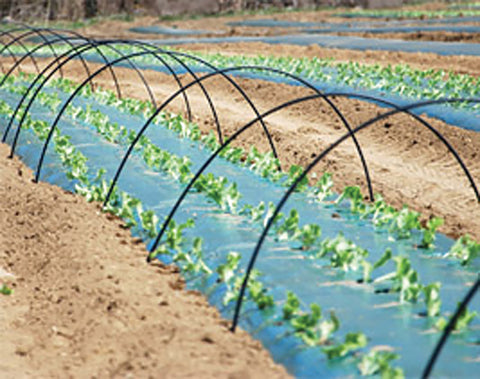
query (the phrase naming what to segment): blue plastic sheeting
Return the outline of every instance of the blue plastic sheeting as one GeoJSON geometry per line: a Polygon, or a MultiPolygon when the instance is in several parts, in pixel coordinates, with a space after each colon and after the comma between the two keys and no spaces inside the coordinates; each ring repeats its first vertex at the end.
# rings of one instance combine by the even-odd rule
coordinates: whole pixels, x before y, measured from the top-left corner
{"type": "Polygon", "coordinates": [[[291,21],[286,20],[266,19],[250,19],[248,20],[229,22],[225,24],[230,26],[253,27],[269,27],[292,28],[315,27],[321,26],[326,24],[325,23],[313,22],[291,21]]]}
{"type": "Polygon", "coordinates": [[[480,22],[480,16],[471,16],[469,17],[454,17],[450,18],[428,19],[424,20],[418,19],[393,19],[386,21],[361,21],[333,23],[325,22],[311,22],[291,21],[271,19],[257,19],[232,22],[226,24],[232,26],[255,27],[269,27],[292,28],[302,28],[323,27],[327,28],[344,27],[358,27],[362,26],[367,27],[385,26],[395,24],[395,25],[412,24],[418,25],[433,24],[446,24],[471,23],[480,22]]]}
{"type": "MultiPolygon", "coordinates": [[[[337,335],[341,339],[348,331],[363,331],[369,338],[369,346],[386,345],[394,347],[402,356],[398,363],[405,371],[407,377],[418,377],[440,334],[426,332],[432,327],[427,320],[415,315],[425,309],[422,304],[395,305],[398,294],[375,294],[372,290],[355,284],[359,274],[342,272],[330,267],[327,259],[308,260],[295,244],[276,242],[270,237],[263,248],[257,266],[265,275],[261,278],[276,300],[284,299],[286,290],[292,290],[299,296],[305,306],[312,302],[319,303],[326,314],[328,309],[334,309],[343,325],[337,335]]],[[[473,281],[480,266],[480,262],[475,262],[469,269],[462,268],[458,263],[440,258],[451,246],[452,240],[438,234],[436,251],[425,252],[414,247],[420,237],[417,232],[412,239],[393,242],[385,230],[376,230],[368,220],[361,220],[351,214],[346,205],[337,207],[315,203],[303,194],[295,194],[286,205],[285,213],[294,207],[300,212],[301,224],[315,222],[322,226],[323,237],[333,237],[340,232],[370,252],[370,260],[375,261],[388,246],[396,253],[408,255],[423,282],[442,281],[441,296],[444,310],[453,310],[458,300],[466,291],[468,282],[473,281]],[[340,213],[341,219],[332,217],[333,213],[340,213]]],[[[176,221],[184,221],[191,216],[196,219],[196,227],[186,231],[186,237],[203,236],[206,264],[213,266],[224,262],[229,250],[242,253],[244,268],[262,229],[242,217],[222,213],[201,194],[191,192],[177,214],[176,221]]],[[[351,359],[328,362],[318,348],[305,348],[293,337],[283,337],[286,330],[283,326],[274,326],[271,318],[247,302],[239,325],[263,343],[277,362],[284,364],[291,373],[298,377],[343,377],[356,374],[356,369],[351,359]]],[[[127,164],[119,182],[119,187],[140,198],[145,205],[154,208],[161,220],[169,211],[181,190],[181,186],[163,174],[152,172],[136,154],[127,164]]],[[[107,168],[106,179],[111,177],[126,149],[101,140],[89,125],[63,118],[59,127],[61,133],[71,136],[71,141],[88,159],[88,164],[92,169],[107,168]]],[[[435,369],[435,375],[449,377],[471,377],[480,371],[480,362],[468,362],[480,354],[480,323],[477,318],[473,325],[473,331],[452,336],[435,369]]],[[[219,158],[211,167],[210,171],[236,182],[243,196],[241,203],[257,204],[261,201],[278,201],[285,191],[284,187],[260,178],[247,169],[232,164],[219,158]]],[[[179,139],[175,133],[160,126],[151,126],[146,135],[159,147],[177,154],[190,156],[196,170],[211,154],[195,142],[179,139]]],[[[232,318],[232,306],[224,307],[221,302],[222,291],[215,286],[215,278],[205,279],[187,278],[188,287],[201,290],[208,296],[210,303],[218,307],[225,318],[232,318]]],[[[117,109],[97,104],[93,100],[78,98],[75,103],[83,106],[89,104],[107,114],[111,120],[138,131],[145,121],[142,117],[121,114],[117,109]]],[[[28,131],[22,135],[19,153],[28,166],[35,167],[40,148],[38,140],[28,131]]],[[[73,186],[57,176],[62,170],[60,163],[51,155],[54,149],[50,146],[47,162],[49,169],[44,169],[42,179],[69,189],[73,186]]],[[[34,118],[53,120],[53,116],[35,106],[34,118]]],[[[16,96],[2,92],[1,97],[13,105],[16,96]]],[[[395,268],[391,263],[377,274],[381,275],[395,268]]],[[[480,302],[476,301],[470,309],[480,311],[480,302]]],[[[0,133],[5,126],[4,121],[0,127],[0,133]]]]}
{"type": "Polygon", "coordinates": [[[414,52],[433,53],[441,55],[461,55],[480,56],[480,44],[476,43],[443,42],[431,41],[410,41],[383,39],[366,38],[351,36],[314,35],[310,34],[297,34],[292,35],[253,37],[234,37],[193,38],[155,40],[147,40],[146,42],[154,43],[160,45],[175,45],[201,43],[227,43],[250,42],[261,42],[271,44],[285,44],[306,46],[315,44],[323,47],[356,50],[398,51],[407,52],[414,52]]]}
{"type": "MultiPolygon", "coordinates": [[[[406,21],[418,20],[427,23],[438,23],[436,22],[451,23],[476,22],[480,15],[468,16],[462,16],[445,16],[431,17],[423,20],[419,17],[417,18],[413,18],[406,21]]],[[[335,14],[334,17],[349,18],[355,18],[378,19],[386,19],[394,21],[398,20],[405,21],[400,11],[398,14],[390,14],[392,15],[385,14],[363,13],[345,13],[335,14]]]]}
{"type": "Polygon", "coordinates": [[[460,33],[480,33],[480,26],[452,26],[448,25],[440,26],[429,25],[425,26],[408,26],[386,27],[371,28],[353,27],[335,27],[323,29],[306,29],[302,32],[311,33],[371,33],[375,34],[390,33],[405,33],[428,32],[440,31],[460,33]]]}
{"type": "Polygon", "coordinates": [[[211,31],[203,30],[198,30],[182,29],[166,27],[164,26],[153,25],[151,26],[145,26],[135,27],[128,30],[135,33],[150,34],[159,34],[176,36],[199,35],[216,33],[211,31]]]}

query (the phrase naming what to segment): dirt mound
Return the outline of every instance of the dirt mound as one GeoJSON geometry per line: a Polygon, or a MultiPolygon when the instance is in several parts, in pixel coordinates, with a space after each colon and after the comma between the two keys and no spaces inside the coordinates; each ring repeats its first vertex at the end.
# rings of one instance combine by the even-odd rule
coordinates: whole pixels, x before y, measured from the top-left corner
{"type": "Polygon", "coordinates": [[[14,288],[14,294],[9,296],[0,295],[0,350],[2,354],[0,368],[1,378],[37,377],[226,377],[235,378],[258,377],[288,377],[284,368],[275,364],[260,344],[243,331],[232,334],[228,329],[228,324],[199,292],[184,291],[184,282],[176,268],[158,263],[149,266],[145,261],[146,249],[142,242],[132,238],[120,220],[100,212],[97,204],[89,204],[82,198],[45,183],[31,183],[32,172],[16,159],[9,161],[7,145],[0,145],[0,283],[7,283],[14,288]],[[5,272],[13,273],[14,278],[8,277],[5,272]]]}

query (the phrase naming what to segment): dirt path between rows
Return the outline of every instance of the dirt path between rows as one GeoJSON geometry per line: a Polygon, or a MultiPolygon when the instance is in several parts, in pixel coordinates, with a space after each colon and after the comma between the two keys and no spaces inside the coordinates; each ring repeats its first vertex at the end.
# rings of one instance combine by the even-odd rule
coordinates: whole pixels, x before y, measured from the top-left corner
{"type": "MultiPolygon", "coordinates": [[[[359,133],[358,137],[370,169],[374,191],[383,195],[387,201],[398,208],[405,204],[422,213],[424,217],[441,216],[447,221],[442,231],[454,237],[468,232],[480,240],[480,218],[476,216],[480,210],[473,191],[462,170],[444,145],[428,130],[408,115],[396,115],[359,133]]],[[[294,163],[305,166],[331,143],[347,131],[336,114],[321,100],[312,100],[270,116],[267,121],[284,168],[294,163]]],[[[253,118],[253,113],[239,94],[222,78],[205,81],[205,87],[209,92],[216,107],[224,134],[230,135],[253,118]]],[[[326,158],[316,171],[319,175],[325,170],[333,173],[337,191],[348,185],[360,185],[366,194],[366,183],[357,153],[352,142],[348,140],[326,158]]],[[[236,78],[236,80],[251,98],[261,112],[297,97],[311,95],[312,91],[303,88],[257,80],[236,78]]],[[[480,145],[480,134],[451,126],[437,120],[426,118],[434,127],[438,129],[458,151],[476,181],[480,183],[480,163],[478,156],[480,145]]],[[[350,123],[355,126],[383,112],[382,108],[370,103],[342,98],[334,98],[334,102],[350,123]]],[[[201,91],[195,88],[189,95],[195,120],[206,133],[215,128],[210,110],[201,91]]],[[[179,89],[171,76],[152,71],[144,72],[159,102],[179,89]]],[[[130,69],[116,69],[124,95],[146,99],[148,93],[130,69]]],[[[248,149],[254,144],[264,151],[268,151],[268,143],[262,130],[258,126],[250,129],[238,143],[248,149]]],[[[84,73],[76,62],[69,65],[64,74],[77,80],[83,79],[84,73]]],[[[96,82],[113,90],[111,77],[106,73],[96,82]]],[[[185,107],[179,98],[167,109],[177,112],[183,112],[185,107]]],[[[29,65],[26,70],[34,70],[29,65]]]]}
{"type": "Polygon", "coordinates": [[[97,204],[86,203],[84,199],[45,183],[31,183],[32,172],[16,159],[7,159],[7,145],[0,144],[0,284],[7,283],[15,289],[11,296],[0,295],[0,377],[5,378],[37,377],[42,378],[88,378],[125,377],[148,378],[242,378],[287,377],[285,369],[275,364],[260,344],[243,331],[232,334],[228,329],[228,324],[200,293],[184,290],[184,281],[175,267],[155,263],[149,266],[145,261],[146,249],[142,242],[132,238],[120,220],[100,212],[97,204]]]}
{"type": "Polygon", "coordinates": [[[480,34],[478,33],[457,32],[441,31],[437,32],[425,31],[417,31],[419,32],[397,33],[373,33],[369,32],[359,33],[338,33],[338,35],[342,35],[359,36],[364,38],[385,39],[392,39],[412,41],[430,41],[451,42],[474,43],[480,43],[480,34]]]}

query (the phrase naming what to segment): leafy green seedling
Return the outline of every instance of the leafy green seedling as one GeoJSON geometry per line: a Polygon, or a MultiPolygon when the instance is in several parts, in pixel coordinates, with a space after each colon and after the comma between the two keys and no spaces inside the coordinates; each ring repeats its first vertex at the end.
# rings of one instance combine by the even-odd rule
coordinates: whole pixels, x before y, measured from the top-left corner
{"type": "Polygon", "coordinates": [[[411,238],[411,231],[415,229],[421,229],[418,212],[410,211],[405,205],[399,213],[394,217],[390,225],[389,230],[390,233],[395,233],[398,239],[402,239],[411,238]]]}
{"type": "Polygon", "coordinates": [[[436,238],[436,231],[439,227],[443,225],[444,221],[442,218],[435,217],[427,221],[425,229],[423,229],[423,233],[422,240],[419,246],[421,248],[427,249],[432,248],[434,247],[434,243],[436,238]]]}
{"type": "Polygon", "coordinates": [[[439,294],[441,283],[439,282],[435,282],[423,287],[423,292],[425,297],[425,301],[427,308],[427,313],[428,317],[434,317],[440,315],[441,301],[439,294]]]}
{"type": "Polygon", "coordinates": [[[468,234],[459,238],[451,248],[449,252],[444,256],[452,256],[461,260],[461,265],[467,265],[480,256],[480,244],[473,240],[468,234]]]}
{"type": "Polygon", "coordinates": [[[352,213],[363,214],[366,210],[366,206],[363,200],[363,196],[359,187],[355,186],[347,186],[342,193],[336,200],[334,203],[339,204],[346,199],[350,200],[350,209],[352,213]]]}
{"type": "Polygon", "coordinates": [[[392,250],[389,248],[387,248],[384,252],[382,256],[374,263],[373,268],[374,270],[379,268],[386,264],[388,261],[392,259],[393,253],[392,255],[392,250]]]}
{"type": "Polygon", "coordinates": [[[324,173],[322,176],[314,186],[313,191],[313,193],[317,200],[321,202],[322,201],[329,196],[331,196],[333,193],[332,189],[334,184],[332,179],[332,175],[329,173],[324,173]]]}
{"type": "Polygon", "coordinates": [[[293,292],[289,291],[287,291],[287,299],[283,307],[283,319],[285,320],[289,320],[291,319],[295,316],[299,314],[300,310],[300,302],[298,298],[293,292]]]}
{"type": "Polygon", "coordinates": [[[322,242],[317,257],[323,257],[330,253],[330,262],[333,267],[338,267],[346,271],[354,270],[355,271],[364,266],[362,263],[368,255],[368,251],[361,248],[356,245],[351,241],[344,237],[343,233],[339,233],[334,239],[325,238],[322,242]]]}
{"type": "Polygon", "coordinates": [[[2,285],[0,288],[0,293],[4,295],[11,295],[13,293],[13,289],[9,288],[7,285],[3,284],[2,285]]]}
{"type": "Polygon", "coordinates": [[[297,210],[292,209],[289,215],[281,225],[277,228],[277,232],[278,240],[283,241],[295,239],[300,235],[300,230],[298,226],[299,222],[299,215],[297,210]]]}
{"type": "MultiPolygon", "coordinates": [[[[453,328],[456,331],[463,331],[467,329],[470,324],[478,315],[478,313],[474,311],[474,312],[469,311],[465,306],[459,315],[453,328]]],[[[438,330],[444,330],[448,323],[448,321],[443,317],[438,319],[435,325],[438,330]]],[[[460,304],[458,302],[457,306],[460,304]]]]}
{"type": "Polygon", "coordinates": [[[392,352],[382,351],[371,351],[367,354],[363,355],[358,367],[362,376],[366,376],[379,375],[383,378],[387,379],[399,379],[404,378],[403,371],[399,368],[393,368],[390,364],[392,361],[398,359],[399,355],[392,352]]]}
{"type": "Polygon", "coordinates": [[[315,224],[308,224],[300,228],[300,233],[299,237],[298,237],[302,244],[302,248],[303,250],[307,250],[317,243],[321,235],[321,229],[319,225],[315,224]]]}
{"type": "Polygon", "coordinates": [[[397,266],[396,270],[396,274],[393,280],[394,282],[393,286],[392,291],[400,293],[400,302],[409,301],[415,302],[418,298],[421,292],[423,287],[419,282],[418,275],[416,271],[412,269],[410,261],[407,257],[398,256],[393,258],[397,266]]]}
{"type": "Polygon", "coordinates": [[[348,333],[345,337],[345,342],[341,343],[331,346],[324,347],[322,350],[326,355],[329,360],[344,357],[351,352],[367,346],[367,337],[363,333],[359,332],[360,333],[348,333]]]}

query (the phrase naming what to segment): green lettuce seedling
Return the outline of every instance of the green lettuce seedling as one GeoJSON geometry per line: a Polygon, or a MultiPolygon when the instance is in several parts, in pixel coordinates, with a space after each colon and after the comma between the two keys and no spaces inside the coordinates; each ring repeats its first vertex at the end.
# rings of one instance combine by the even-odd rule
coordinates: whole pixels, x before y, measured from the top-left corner
{"type": "Polygon", "coordinates": [[[345,341],[332,346],[328,346],[323,348],[322,350],[325,354],[329,360],[344,357],[353,351],[357,350],[366,346],[367,344],[367,338],[364,334],[359,332],[360,333],[348,333],[345,337],[345,341]]]}
{"type": "Polygon", "coordinates": [[[404,378],[403,371],[399,368],[393,368],[390,364],[392,361],[398,359],[399,355],[392,352],[384,351],[371,351],[367,354],[363,355],[358,367],[362,376],[366,376],[379,375],[385,379],[400,379],[404,378]]]}
{"type": "Polygon", "coordinates": [[[473,240],[468,234],[459,238],[451,248],[449,252],[445,256],[447,257],[452,256],[461,260],[461,265],[467,265],[480,256],[480,244],[473,240]]]}

